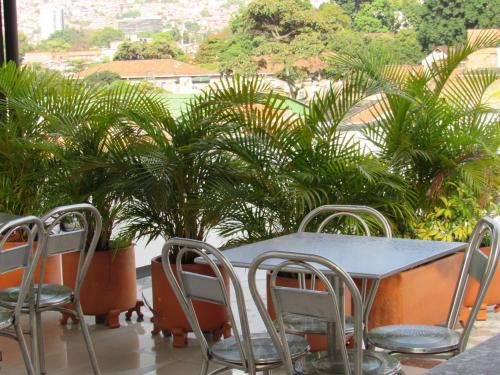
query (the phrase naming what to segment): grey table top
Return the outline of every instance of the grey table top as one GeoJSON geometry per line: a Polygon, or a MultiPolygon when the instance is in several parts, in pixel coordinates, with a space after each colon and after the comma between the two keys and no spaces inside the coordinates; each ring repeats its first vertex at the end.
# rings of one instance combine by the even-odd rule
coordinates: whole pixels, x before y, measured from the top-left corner
{"type": "MultiPolygon", "coordinates": [[[[301,232],[287,235],[225,250],[222,254],[236,267],[249,267],[255,257],[263,252],[275,251],[301,252],[322,256],[336,263],[353,277],[373,279],[381,279],[446,256],[455,252],[465,249],[466,243],[452,242],[430,241],[395,238],[355,236],[308,232],[301,232]]],[[[272,261],[268,263],[264,263],[262,268],[272,269],[279,261],[272,261]]]]}
{"type": "Polygon", "coordinates": [[[5,223],[18,217],[18,216],[13,215],[0,212],[0,225],[4,224],[5,223]]]}
{"type": "Polygon", "coordinates": [[[469,350],[467,350],[453,358],[433,368],[424,374],[433,375],[498,375],[500,372],[500,358],[499,354],[500,340],[500,335],[496,335],[482,343],[469,350]]]}

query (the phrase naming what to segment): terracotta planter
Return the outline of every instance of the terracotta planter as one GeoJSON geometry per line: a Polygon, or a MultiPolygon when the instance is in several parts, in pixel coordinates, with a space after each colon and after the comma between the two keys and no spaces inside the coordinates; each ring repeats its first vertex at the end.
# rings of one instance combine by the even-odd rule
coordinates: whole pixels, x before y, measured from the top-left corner
{"type": "MultiPolygon", "coordinates": [[[[477,316],[477,320],[486,320],[486,314],[487,306],[494,306],[496,312],[499,305],[500,307],[500,267],[497,267],[491,283],[488,290],[480,310],[477,316]]],[[[469,312],[475,300],[479,287],[479,283],[475,280],[471,278],[470,283],[466,292],[464,303],[464,310],[462,311],[461,320],[464,321],[468,318],[469,312]]],[[[491,252],[489,247],[482,247],[481,251],[487,255],[491,252]]]]}
{"type": "MultiPolygon", "coordinates": [[[[115,256],[113,251],[96,251],[81,289],[81,303],[84,314],[96,316],[97,323],[105,323],[111,328],[119,328],[119,313],[134,309],[137,304],[137,290],[134,245],[127,248],[118,250],[115,256]]],[[[63,277],[64,285],[74,288],[80,252],[63,254],[63,277]]]]}
{"type": "MultiPolygon", "coordinates": [[[[192,331],[191,327],[186,318],[170,286],[162,268],[161,257],[152,258],[151,264],[151,268],[154,316],[153,320],[154,326],[153,334],[157,334],[161,331],[166,336],[173,335],[173,347],[184,347],[187,343],[187,333],[192,331]]],[[[194,306],[202,332],[212,333],[217,341],[223,335],[226,337],[230,336],[230,326],[228,314],[224,306],[201,301],[194,301],[194,306]]],[[[195,264],[185,264],[182,269],[192,272],[206,275],[215,276],[209,265],[195,264]]],[[[223,269],[221,270],[227,286],[228,284],[228,278],[223,269]]]]}
{"type": "MultiPolygon", "coordinates": [[[[57,255],[55,256],[47,257],[45,265],[45,269],[43,281],[44,283],[57,284],[62,284],[62,275],[61,256],[57,255]]],[[[22,276],[23,274],[22,270],[14,270],[1,275],[0,276],[0,289],[3,289],[11,287],[20,285],[22,280],[22,276]]],[[[40,261],[35,270],[35,282],[39,282],[40,261]]],[[[4,248],[9,248],[21,244],[16,242],[8,242],[4,248]]]]}
{"type": "Polygon", "coordinates": [[[438,324],[446,321],[451,304],[451,300],[454,292],[463,258],[463,253],[458,253],[392,276],[381,281],[369,319],[369,328],[394,324],[438,324]]]}

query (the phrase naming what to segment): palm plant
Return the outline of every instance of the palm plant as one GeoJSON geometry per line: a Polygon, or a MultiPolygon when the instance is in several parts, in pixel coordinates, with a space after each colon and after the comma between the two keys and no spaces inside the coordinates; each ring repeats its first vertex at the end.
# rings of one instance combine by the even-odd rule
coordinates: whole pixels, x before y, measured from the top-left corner
{"type": "Polygon", "coordinates": [[[53,73],[40,73],[27,68],[18,68],[9,64],[0,71],[0,86],[5,96],[4,122],[8,122],[8,126],[2,126],[2,142],[9,142],[7,147],[2,147],[2,156],[6,162],[2,164],[1,182],[5,186],[9,183],[13,188],[1,190],[15,197],[19,203],[7,196],[0,203],[19,213],[38,212],[55,205],[80,202],[89,202],[97,208],[103,217],[103,230],[98,245],[98,251],[111,249],[113,232],[122,219],[122,203],[125,198],[125,190],[117,190],[113,182],[119,179],[110,168],[96,168],[96,165],[108,165],[115,160],[121,160],[120,153],[124,150],[129,138],[133,138],[138,130],[131,126],[136,120],[150,115],[163,106],[161,99],[148,91],[129,84],[114,85],[110,87],[95,87],[83,82],[65,78],[53,73]],[[21,163],[13,158],[21,158],[21,163]]]}
{"type": "Polygon", "coordinates": [[[26,109],[26,98],[39,99],[43,97],[45,91],[54,86],[58,76],[52,73],[42,72],[38,74],[27,68],[22,68],[18,70],[14,63],[10,63],[0,69],[0,211],[18,215],[39,214],[50,204],[47,200],[47,177],[51,168],[50,161],[54,150],[47,141],[46,133],[39,123],[39,117],[31,111],[26,109]]]}
{"type": "Polygon", "coordinates": [[[359,72],[364,72],[378,82],[390,82],[398,88],[399,92],[386,92],[378,107],[373,110],[376,120],[365,127],[364,134],[378,149],[378,154],[382,160],[389,164],[391,169],[406,180],[418,197],[419,214],[423,215],[435,205],[439,197],[452,193],[448,190],[460,183],[473,190],[478,198],[485,202],[498,192],[500,125],[498,113],[486,103],[486,94],[490,87],[499,77],[497,71],[487,69],[479,71],[460,71],[459,64],[476,50],[500,44],[500,39],[496,33],[487,33],[465,45],[449,49],[448,58],[436,62],[425,69],[414,69],[410,72],[400,67],[386,65],[388,61],[361,54],[344,60],[346,67],[359,72]]]}
{"type": "MultiPolygon", "coordinates": [[[[379,209],[395,221],[412,216],[411,196],[408,192],[403,181],[394,175],[350,134],[342,130],[342,123],[356,106],[381,88],[364,74],[353,74],[345,79],[342,87],[333,87],[322,97],[315,98],[305,109],[303,117],[293,114],[287,108],[285,98],[275,94],[269,94],[260,106],[249,102],[226,109],[225,116],[221,119],[226,128],[217,146],[233,157],[238,169],[237,178],[219,189],[226,202],[230,202],[230,211],[219,227],[221,235],[232,237],[231,242],[253,241],[296,230],[300,221],[309,210],[321,204],[335,203],[368,204],[379,209]]],[[[225,90],[223,85],[218,89],[225,90]]]]}
{"type": "MultiPolygon", "coordinates": [[[[263,92],[262,82],[242,81],[234,79],[234,86],[221,88],[216,86],[191,101],[178,118],[172,117],[166,104],[162,111],[155,112],[155,116],[137,122],[140,131],[134,141],[128,144],[126,152],[120,162],[114,165],[115,170],[126,182],[126,191],[133,198],[128,201],[125,210],[126,217],[134,218],[126,224],[126,231],[134,237],[146,237],[151,240],[160,237],[167,238],[177,236],[205,240],[208,232],[222,221],[229,209],[231,202],[225,201],[221,186],[231,186],[238,175],[236,161],[225,153],[221,152],[215,146],[222,135],[224,120],[231,108],[248,102],[257,103],[268,98],[263,92]]],[[[117,189],[122,189],[124,184],[117,182],[117,189]]]]}

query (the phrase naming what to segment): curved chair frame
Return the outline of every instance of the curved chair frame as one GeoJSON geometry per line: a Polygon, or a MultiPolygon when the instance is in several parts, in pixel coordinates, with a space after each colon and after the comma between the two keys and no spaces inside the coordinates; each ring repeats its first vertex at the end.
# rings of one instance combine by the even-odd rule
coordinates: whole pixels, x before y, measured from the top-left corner
{"type": "MultiPolygon", "coordinates": [[[[478,312],[495,273],[500,255],[500,223],[488,217],[483,217],[477,224],[472,234],[466,251],[448,315],[446,328],[436,327],[453,331],[457,325],[460,311],[462,307],[468,282],[471,277],[480,283],[479,289],[469,315],[462,332],[459,334],[458,343],[445,347],[434,348],[430,346],[425,348],[419,347],[412,348],[409,344],[401,348],[389,343],[384,345],[383,339],[377,338],[369,333],[368,337],[372,344],[400,356],[410,356],[414,355],[427,357],[431,356],[449,358],[465,350],[474,323],[478,312]],[[487,233],[491,233],[491,249],[489,255],[486,255],[478,248],[487,233]]],[[[389,333],[384,332],[385,327],[379,327],[375,329],[380,338],[389,333]]],[[[401,338],[401,333],[397,331],[398,324],[387,328],[395,331],[397,336],[401,338]]],[[[401,330],[409,327],[406,325],[400,325],[401,330]]],[[[409,332],[411,332],[413,326],[410,326],[409,332]]],[[[424,326],[430,329],[434,326],[424,326]]],[[[420,331],[422,326],[417,326],[420,331]]],[[[434,335],[431,340],[435,340],[434,335]]]]}
{"type": "MultiPolygon", "coordinates": [[[[210,360],[225,366],[215,370],[209,374],[217,374],[232,369],[238,369],[253,375],[258,371],[263,371],[267,374],[271,369],[281,366],[281,362],[262,365],[256,363],[252,346],[251,337],[243,291],[238,278],[232,266],[218,249],[204,242],[190,239],[178,238],[173,238],[166,241],[162,251],[162,264],[166,277],[200,344],[204,361],[201,370],[202,375],[207,374],[210,360]],[[203,300],[225,306],[228,313],[242,363],[227,362],[212,356],[211,350],[197,320],[192,300],[203,300]],[[182,262],[183,256],[189,252],[194,253],[210,266],[215,276],[211,277],[183,271],[182,262]],[[234,289],[237,303],[239,320],[241,327],[241,331],[237,328],[236,317],[231,307],[228,289],[221,272],[221,268],[226,272],[234,289]],[[203,290],[201,286],[194,290],[190,288],[188,278],[194,282],[198,281],[204,284],[203,290]],[[176,251],[176,273],[172,268],[169,260],[176,251]]],[[[277,347],[278,352],[282,347],[277,347]]],[[[281,359],[283,353],[279,353],[281,359]]]]}
{"type": "MultiPolygon", "coordinates": [[[[329,212],[330,215],[321,221],[316,232],[321,233],[325,228],[333,219],[343,217],[350,217],[356,219],[362,226],[366,236],[371,236],[371,232],[368,223],[361,215],[366,215],[375,219],[381,228],[385,237],[392,238],[392,230],[388,221],[381,212],[375,209],[367,206],[357,205],[323,205],[312,210],[304,217],[298,228],[298,232],[305,232],[308,226],[314,218],[329,212]]],[[[367,279],[361,280],[361,293],[365,309],[364,321],[366,328],[368,323],[368,315],[375,298],[375,294],[381,281],[377,280],[373,280],[369,287],[367,279]]],[[[299,284],[302,288],[306,288],[306,279],[304,273],[299,276],[299,284]]],[[[316,285],[316,277],[312,274],[310,289],[315,289],[316,285]]],[[[313,333],[317,334],[321,332],[303,332],[306,333],[313,333]]],[[[350,334],[351,330],[347,330],[345,334],[350,334]]]]}
{"type": "Polygon", "coordinates": [[[43,291],[43,276],[39,280],[35,307],[38,331],[37,337],[39,353],[38,357],[39,361],[40,372],[45,374],[44,345],[41,327],[41,313],[45,311],[57,311],[72,314],[76,312],[85,342],[94,374],[101,375],[91,337],[86,323],[80,301],[80,291],[93,258],[102,228],[102,218],[98,210],[90,204],[82,203],[53,208],[42,217],[47,235],[46,245],[43,251],[40,271],[40,275],[44,275],[46,258],[50,256],[74,252],[79,252],[80,254],[75,283],[75,287],[72,293],[72,301],[76,310],[67,309],[66,304],[40,304],[42,300],[41,295],[43,291]],[[63,232],[55,230],[67,219],[77,220],[81,226],[75,230],[63,232]],[[94,234],[88,243],[89,223],[87,214],[94,219],[94,234]]]}
{"type": "MultiPolygon", "coordinates": [[[[23,269],[23,276],[16,303],[13,309],[13,316],[11,324],[14,328],[14,332],[5,331],[8,327],[0,332],[0,336],[4,336],[18,341],[28,375],[36,375],[35,365],[37,353],[36,340],[32,340],[31,357],[29,353],[20,322],[24,307],[28,305],[28,311],[33,318],[35,306],[33,302],[34,288],[33,280],[35,268],[42,254],[45,244],[45,235],[42,222],[39,218],[32,216],[28,216],[14,219],[0,226],[0,266],[0,274],[17,269],[23,269]],[[4,247],[7,241],[13,233],[19,231],[24,232],[27,238],[25,243],[6,249],[4,247]],[[39,232],[36,250],[33,253],[34,246],[35,232],[39,232]]],[[[35,319],[30,319],[30,334],[36,334],[37,330],[35,319]]]]}
{"type": "Polygon", "coordinates": [[[359,221],[363,227],[366,236],[370,236],[371,234],[369,227],[366,221],[362,218],[360,214],[365,214],[375,218],[383,230],[385,237],[392,238],[392,229],[387,219],[377,210],[368,206],[354,205],[324,205],[314,209],[307,214],[299,225],[298,232],[305,232],[307,227],[312,220],[319,215],[326,213],[333,213],[321,222],[316,232],[321,232],[332,220],[338,217],[347,216],[352,217],[359,221]]]}
{"type": "MultiPolygon", "coordinates": [[[[287,374],[294,374],[294,370],[291,355],[285,339],[285,328],[283,315],[287,313],[297,314],[325,320],[331,325],[336,325],[343,328],[335,330],[335,339],[340,348],[340,353],[344,363],[345,374],[352,374],[351,367],[349,363],[342,319],[340,299],[331,283],[330,278],[335,277],[348,288],[352,295],[354,308],[354,334],[355,340],[354,375],[361,375],[363,358],[362,346],[363,324],[363,306],[361,296],[355,283],[347,273],[331,261],[319,256],[307,254],[301,254],[275,251],[261,254],[254,259],[249,271],[249,282],[250,290],[262,318],[276,346],[281,347],[284,354],[283,362],[285,363],[287,374]],[[271,272],[270,287],[275,304],[278,326],[274,325],[268,313],[264,302],[257,288],[256,281],[256,273],[263,263],[272,259],[281,260],[271,272]],[[297,288],[289,288],[276,285],[276,279],[280,271],[313,274],[325,284],[326,292],[297,288]],[[322,266],[328,273],[327,277],[323,271],[318,269],[317,265],[322,266]],[[307,302],[301,303],[300,296],[305,297],[307,302]]],[[[329,345],[335,344],[329,341],[329,345]]]]}
{"type": "Polygon", "coordinates": [[[460,310],[463,305],[464,300],[469,278],[471,277],[480,283],[480,287],[461,336],[458,351],[461,352],[465,350],[472,329],[478,313],[487,291],[491,283],[497,267],[500,254],[500,223],[489,217],[483,217],[477,224],[472,234],[467,250],[466,249],[461,271],[452,300],[453,302],[448,315],[447,326],[450,329],[454,329],[458,322],[460,310]],[[482,241],[488,232],[491,234],[491,249],[488,256],[484,255],[479,248],[482,241]]]}

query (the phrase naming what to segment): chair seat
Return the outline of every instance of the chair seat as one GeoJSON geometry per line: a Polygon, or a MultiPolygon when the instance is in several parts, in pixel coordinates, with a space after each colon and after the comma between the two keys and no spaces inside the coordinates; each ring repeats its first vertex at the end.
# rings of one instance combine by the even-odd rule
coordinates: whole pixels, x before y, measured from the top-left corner
{"type": "MultiPolygon", "coordinates": [[[[327,333],[327,325],[326,321],[315,318],[289,313],[285,314],[283,319],[286,332],[293,334],[301,335],[306,334],[319,335],[327,333]]],[[[354,325],[352,316],[346,316],[345,321],[345,334],[352,334],[354,331],[354,325]]]]}
{"type": "MultiPolygon", "coordinates": [[[[267,365],[281,362],[281,359],[271,339],[267,333],[260,333],[251,335],[252,346],[257,365],[267,365]]],[[[240,355],[239,346],[234,337],[230,337],[230,338],[222,340],[216,343],[211,347],[211,351],[214,358],[227,362],[237,364],[241,364],[242,362],[240,355]]],[[[293,359],[304,355],[308,352],[309,347],[308,343],[303,337],[295,335],[287,335],[287,340],[291,353],[293,359]]]]}
{"type": "MultiPolygon", "coordinates": [[[[294,365],[296,374],[307,375],[322,375],[345,374],[344,365],[342,361],[336,358],[332,358],[332,356],[325,352],[319,353],[312,353],[296,361],[294,365]]],[[[401,370],[400,362],[394,357],[382,352],[377,352],[370,350],[363,350],[363,375],[391,375],[399,373],[401,370]]],[[[355,351],[349,349],[348,353],[351,369],[353,369],[353,360],[355,351]]]]}
{"type": "Polygon", "coordinates": [[[13,313],[12,311],[0,310],[0,330],[6,329],[7,328],[11,326],[13,322],[13,313]]]}
{"type": "MultiPolygon", "coordinates": [[[[40,295],[40,307],[46,307],[64,305],[72,302],[73,294],[73,290],[70,288],[63,285],[51,284],[44,284],[42,287],[42,291],[40,295]]],[[[11,287],[11,288],[0,290],[0,305],[8,308],[12,308],[16,305],[18,298],[20,287],[11,287]]],[[[24,307],[28,306],[26,302],[24,307]]]]}
{"type": "Polygon", "coordinates": [[[457,349],[460,339],[460,334],[448,328],[439,326],[423,325],[392,325],[390,326],[384,326],[376,328],[370,331],[368,335],[368,341],[377,347],[396,352],[403,353],[431,354],[448,352],[457,349]]]}

